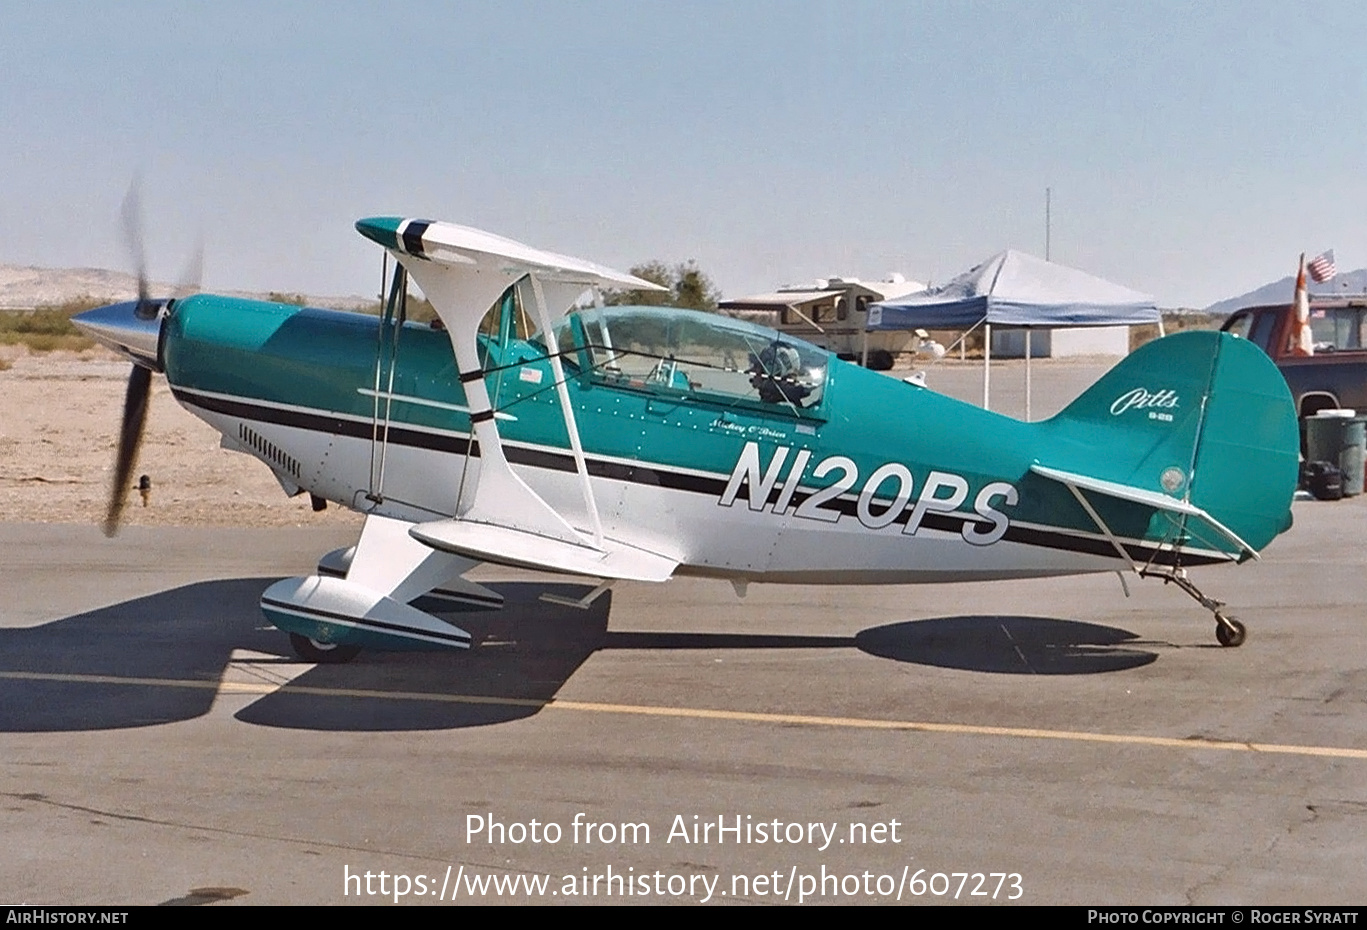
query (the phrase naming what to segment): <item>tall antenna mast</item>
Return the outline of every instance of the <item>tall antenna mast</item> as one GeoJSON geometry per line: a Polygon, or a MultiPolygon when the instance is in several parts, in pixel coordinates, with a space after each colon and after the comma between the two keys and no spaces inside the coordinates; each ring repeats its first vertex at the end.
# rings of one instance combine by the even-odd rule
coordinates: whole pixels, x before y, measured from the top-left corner
{"type": "Polygon", "coordinates": [[[1049,261],[1051,256],[1051,188],[1046,186],[1045,245],[1045,255],[1046,261],[1049,261]]]}

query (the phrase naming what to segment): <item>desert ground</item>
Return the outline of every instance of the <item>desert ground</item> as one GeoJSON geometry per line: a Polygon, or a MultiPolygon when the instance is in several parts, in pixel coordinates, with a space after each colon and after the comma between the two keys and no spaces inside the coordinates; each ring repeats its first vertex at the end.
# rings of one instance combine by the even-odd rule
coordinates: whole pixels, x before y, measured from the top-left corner
{"type": "MultiPolygon", "coordinates": [[[[11,521],[94,524],[104,520],[129,365],[105,350],[29,354],[20,347],[0,347],[0,368],[6,360],[11,366],[0,373],[0,387],[6,400],[0,407],[0,519],[11,521]]],[[[153,488],[146,507],[132,488],[122,522],[127,525],[192,525],[285,526],[360,523],[358,515],[333,507],[319,514],[312,511],[307,495],[287,499],[267,468],[252,457],[220,449],[218,433],[179,406],[164,379],[156,377],[136,475],[148,474],[153,488]]]]}

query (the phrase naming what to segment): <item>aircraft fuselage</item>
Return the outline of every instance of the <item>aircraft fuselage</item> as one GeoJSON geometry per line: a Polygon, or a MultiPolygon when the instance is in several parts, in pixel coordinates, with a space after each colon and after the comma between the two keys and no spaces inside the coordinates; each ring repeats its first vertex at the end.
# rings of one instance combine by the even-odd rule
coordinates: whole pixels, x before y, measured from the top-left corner
{"type": "MultiPolygon", "coordinates": [[[[752,580],[821,583],[890,583],[1041,576],[1114,570],[1124,563],[1065,489],[1029,473],[1045,443],[1053,460],[1095,457],[1097,450],[1045,424],[1021,423],[830,357],[818,407],[736,402],[703,391],[666,389],[638,380],[570,374],[567,383],[605,536],[680,560],[679,571],[752,580]]],[[[368,513],[421,522],[454,516],[464,483],[478,480],[479,454],[447,333],[421,324],[405,323],[394,347],[377,317],[198,294],[179,302],[167,321],[163,347],[164,369],[179,402],[223,433],[225,445],[260,457],[286,486],[368,513]]],[[[501,347],[489,343],[485,379],[507,458],[518,475],[573,526],[590,526],[546,352],[536,342],[514,341],[501,347]]],[[[1129,541],[1153,547],[1162,532],[1149,509],[1109,501],[1107,515],[1129,541]]]]}

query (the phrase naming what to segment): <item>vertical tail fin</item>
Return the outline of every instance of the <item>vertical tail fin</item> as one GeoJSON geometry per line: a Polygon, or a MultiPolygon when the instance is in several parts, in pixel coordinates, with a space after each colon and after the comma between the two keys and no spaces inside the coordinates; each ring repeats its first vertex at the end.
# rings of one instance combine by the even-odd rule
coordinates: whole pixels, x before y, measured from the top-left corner
{"type": "Polygon", "coordinates": [[[1040,426],[1047,432],[1048,466],[1147,492],[1157,492],[1201,508],[1257,550],[1290,526],[1290,505],[1297,481],[1299,442],[1295,407],[1284,379],[1270,359],[1255,345],[1224,333],[1194,330],[1151,342],[1125,359],[1058,415],[1040,426]]]}

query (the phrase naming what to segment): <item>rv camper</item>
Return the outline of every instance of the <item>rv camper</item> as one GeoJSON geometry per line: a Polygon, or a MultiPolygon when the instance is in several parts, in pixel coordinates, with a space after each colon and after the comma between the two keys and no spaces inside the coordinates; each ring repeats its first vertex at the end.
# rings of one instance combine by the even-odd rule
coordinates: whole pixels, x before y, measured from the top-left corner
{"type": "Polygon", "coordinates": [[[916,353],[922,339],[916,333],[903,331],[868,332],[868,305],[924,290],[924,285],[895,274],[883,281],[864,282],[856,278],[823,278],[808,286],[785,286],[774,292],[719,301],[719,309],[733,316],[744,318],[819,345],[843,359],[856,361],[873,370],[889,370],[899,355],[916,353]]]}

